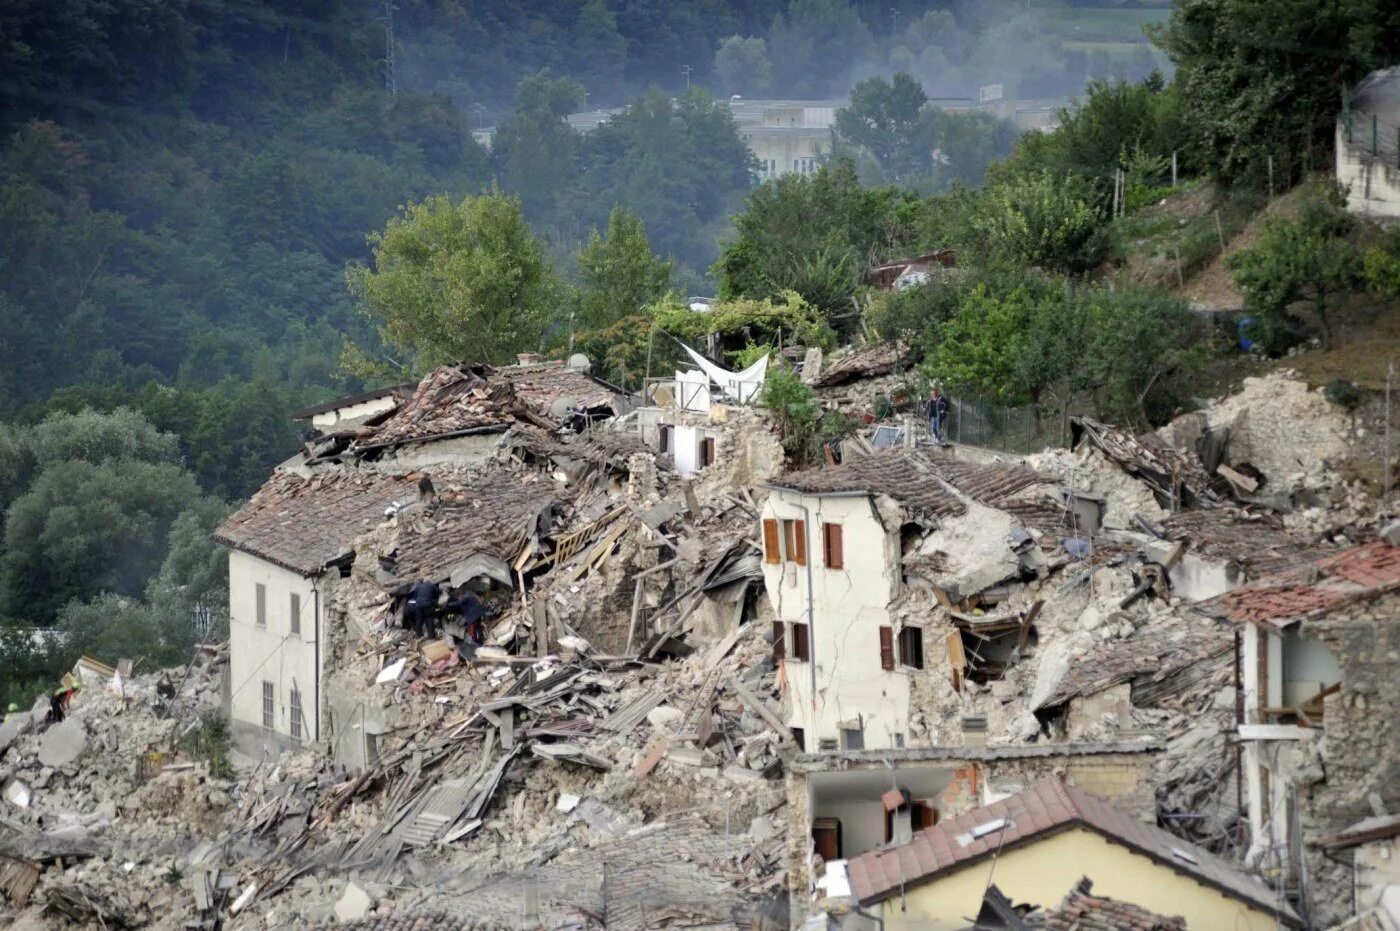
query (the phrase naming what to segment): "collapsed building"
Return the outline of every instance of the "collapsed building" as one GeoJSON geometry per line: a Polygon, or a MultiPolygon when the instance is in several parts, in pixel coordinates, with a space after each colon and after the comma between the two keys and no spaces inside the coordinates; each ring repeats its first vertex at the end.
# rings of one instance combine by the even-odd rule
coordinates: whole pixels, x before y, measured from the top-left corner
{"type": "MultiPolygon", "coordinates": [[[[232,780],[196,757],[169,755],[172,731],[141,724],[167,700],[143,682],[126,717],[104,687],[74,699],[90,740],[136,734],[77,765],[42,763],[43,724],[31,722],[0,759],[0,781],[35,814],[1,830],[0,886],[21,926],[310,927],[502,927],[967,927],[1095,927],[1085,916],[1111,914],[1142,927],[1328,927],[1356,914],[1383,924],[1394,900],[1394,642],[1390,544],[1367,528],[1365,495],[1337,479],[1339,428],[1316,394],[1277,377],[1144,437],[1080,419],[1074,447],[1020,459],[955,445],[849,443],[822,468],[784,472],[782,447],[741,372],[684,373],[634,399],[566,364],[526,359],[518,367],[444,366],[419,382],[302,411],[316,432],[216,534],[230,548],[230,640],[222,701],[248,765],[232,780]],[[1308,408],[1305,464],[1276,449],[1279,403],[1308,408]],[[102,756],[103,790],[147,800],[110,810],[74,790],[102,756]],[[426,629],[406,622],[419,585],[454,605],[426,629]],[[184,816],[191,826],[156,852],[154,835],[184,816]]],[[[899,376],[903,349],[885,344],[832,365],[827,402],[863,404],[899,376]]],[[[218,690],[197,676],[201,704],[218,690]]]]}

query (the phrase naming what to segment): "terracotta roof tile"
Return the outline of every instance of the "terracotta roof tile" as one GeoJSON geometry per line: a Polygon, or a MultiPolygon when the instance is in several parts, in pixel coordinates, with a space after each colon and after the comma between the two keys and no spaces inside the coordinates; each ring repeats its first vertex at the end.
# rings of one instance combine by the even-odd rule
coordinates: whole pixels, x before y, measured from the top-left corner
{"type": "Polygon", "coordinates": [[[321,571],[326,564],[346,552],[354,538],[383,522],[385,510],[395,501],[414,501],[417,497],[416,479],[372,473],[335,472],[306,479],[291,473],[276,473],[239,510],[225,520],[212,535],[215,540],[308,577],[321,571]]]}
{"type": "MultiPolygon", "coordinates": [[[[1083,827],[1173,870],[1272,914],[1278,906],[1268,888],[1238,868],[1100,799],[1052,777],[1012,796],[955,817],[915,833],[911,842],[901,847],[872,851],[848,861],[848,871],[854,893],[863,905],[880,901],[906,888],[963,867],[996,850],[1010,848],[1073,827],[1083,827]],[[1006,826],[973,839],[970,832],[1005,819],[1006,826]],[[905,848],[918,847],[921,855],[911,858],[905,848]],[[1186,853],[1191,859],[1183,859],[1177,852],[1186,853]]],[[[1298,918],[1285,908],[1279,916],[1286,925],[1299,926],[1298,918]]]]}
{"type": "Polygon", "coordinates": [[[1323,613],[1351,601],[1400,586],[1400,550],[1381,539],[1324,558],[1303,566],[1265,576],[1255,583],[1198,605],[1198,609],[1205,613],[1239,622],[1267,623],[1284,626],[1308,616],[1323,613]]]}
{"type": "Polygon", "coordinates": [[[1046,914],[1041,927],[1046,931],[1186,931],[1187,926],[1184,917],[1163,917],[1130,902],[1095,896],[1074,889],[1065,899],[1059,909],[1046,914]]]}
{"type": "Polygon", "coordinates": [[[498,468],[479,472],[432,473],[437,501],[418,510],[407,511],[399,515],[387,556],[395,575],[402,580],[425,578],[437,580],[447,577],[454,568],[478,553],[512,562],[543,519],[547,530],[554,508],[572,502],[573,492],[548,477],[498,468]]]}
{"type": "Polygon", "coordinates": [[[1042,499],[1036,495],[1037,486],[1053,484],[1054,480],[1023,466],[999,463],[985,464],[972,463],[927,450],[884,449],[831,467],[788,473],[773,481],[772,486],[814,495],[860,492],[887,495],[913,511],[951,518],[967,511],[962,495],[982,504],[1032,517],[1031,523],[1047,520],[1062,524],[1063,510],[1046,496],[1042,499]]]}
{"type": "Polygon", "coordinates": [[[618,393],[612,388],[597,381],[584,372],[567,366],[563,360],[502,367],[496,373],[511,385],[516,395],[529,404],[541,415],[554,417],[561,416],[554,408],[557,402],[564,401],[571,407],[589,409],[607,407],[618,413],[618,393]]]}
{"type": "Polygon", "coordinates": [[[515,397],[509,383],[493,376],[488,366],[444,366],[431,373],[420,382],[412,394],[388,420],[355,443],[352,449],[361,451],[476,432],[505,431],[523,412],[523,403],[515,397]]]}
{"type": "Polygon", "coordinates": [[[1091,695],[1124,682],[1146,679],[1158,681],[1190,666],[1210,661],[1232,651],[1235,631],[1229,626],[1214,620],[1166,615],[1143,626],[1125,639],[1097,643],[1074,661],[1053,692],[1037,705],[1035,710],[1054,707],[1078,695],[1091,695]]]}

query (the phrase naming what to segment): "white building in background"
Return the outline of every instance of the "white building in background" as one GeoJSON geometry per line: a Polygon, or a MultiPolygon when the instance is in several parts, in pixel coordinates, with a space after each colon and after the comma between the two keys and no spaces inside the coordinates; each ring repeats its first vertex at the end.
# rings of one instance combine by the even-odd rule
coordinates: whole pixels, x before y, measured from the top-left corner
{"type": "Polygon", "coordinates": [[[1336,179],[1347,191],[1347,208],[1350,213],[1378,218],[1400,218],[1400,65],[1374,72],[1361,81],[1351,96],[1349,112],[1342,112],[1336,127],[1336,179]]]}

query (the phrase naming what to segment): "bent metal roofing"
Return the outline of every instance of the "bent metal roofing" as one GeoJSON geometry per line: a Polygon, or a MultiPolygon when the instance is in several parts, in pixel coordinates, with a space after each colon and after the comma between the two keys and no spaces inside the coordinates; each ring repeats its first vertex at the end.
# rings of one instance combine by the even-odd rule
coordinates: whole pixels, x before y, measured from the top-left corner
{"type": "Polygon", "coordinates": [[[355,538],[378,525],[392,502],[417,500],[417,476],[396,476],[374,473],[347,473],[337,472],[306,478],[290,473],[276,473],[240,509],[226,519],[213,533],[214,540],[304,576],[317,575],[326,565],[345,553],[355,538]]]}
{"type": "Polygon", "coordinates": [[[862,904],[872,904],[900,894],[901,890],[926,883],[994,855],[1074,828],[1087,829],[1167,869],[1180,873],[1261,911],[1277,915],[1279,922],[1297,928],[1302,922],[1288,907],[1277,902],[1272,890],[1234,866],[1105,801],[1053,777],[1037,783],[1019,793],[916,832],[909,843],[888,849],[868,852],[848,861],[848,872],[855,895],[862,904]]]}

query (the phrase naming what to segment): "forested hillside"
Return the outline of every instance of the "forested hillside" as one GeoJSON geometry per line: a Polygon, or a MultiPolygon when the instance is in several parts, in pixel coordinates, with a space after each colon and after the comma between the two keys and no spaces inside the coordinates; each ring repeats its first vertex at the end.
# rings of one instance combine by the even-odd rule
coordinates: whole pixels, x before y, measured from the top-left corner
{"type": "MultiPolygon", "coordinates": [[[[981,182],[990,161],[1008,154],[1015,133],[991,117],[944,118],[926,101],[1000,82],[1006,94],[1062,99],[1093,78],[1140,78],[1164,58],[1142,42],[1142,24],[1164,18],[1165,3],[1027,5],[1016,0],[868,3],[844,0],[479,2],[449,0],[16,0],[0,4],[0,449],[0,615],[14,651],[47,650],[23,635],[30,625],[68,630],[66,653],[108,630],[131,631],[129,649],[172,650],[187,640],[190,611],[222,604],[216,552],[202,540],[227,504],[246,496],[299,440],[290,410],[420,366],[433,352],[405,352],[385,332],[364,272],[396,246],[389,221],[410,204],[455,204],[495,189],[489,214],[538,246],[539,284],[519,335],[557,345],[573,325],[588,351],[625,376],[636,359],[638,311],[667,293],[729,288],[727,272],[714,266],[754,184],[749,156],[719,96],[840,97],[870,80],[853,113],[884,111],[904,127],[895,143],[924,153],[905,158],[854,127],[832,143],[861,166],[841,184],[895,183],[925,192],[981,182]],[[626,105],[628,110],[589,135],[573,131],[560,116],[585,107],[626,105]],[[920,89],[886,108],[895,73],[906,72],[920,89]],[[472,141],[472,127],[498,127],[491,153],[472,141]]],[[[817,308],[830,307],[864,262],[850,237],[764,271],[755,294],[801,285],[817,308]]],[[[460,232],[476,213],[452,205],[435,216],[460,232]]],[[[892,190],[868,195],[889,204],[914,202],[892,190]]],[[[888,235],[878,243],[900,248],[913,238],[888,235]]]]}

